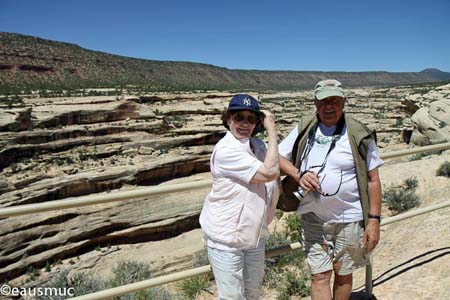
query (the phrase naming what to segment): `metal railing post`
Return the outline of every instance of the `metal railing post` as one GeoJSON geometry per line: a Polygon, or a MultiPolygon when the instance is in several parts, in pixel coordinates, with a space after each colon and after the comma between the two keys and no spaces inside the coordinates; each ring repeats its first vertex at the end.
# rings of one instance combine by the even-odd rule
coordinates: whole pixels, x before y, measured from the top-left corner
{"type": "Polygon", "coordinates": [[[365,292],[370,295],[372,295],[373,288],[372,275],[372,268],[371,261],[366,267],[366,271],[365,278],[366,276],[365,283],[365,292]]]}

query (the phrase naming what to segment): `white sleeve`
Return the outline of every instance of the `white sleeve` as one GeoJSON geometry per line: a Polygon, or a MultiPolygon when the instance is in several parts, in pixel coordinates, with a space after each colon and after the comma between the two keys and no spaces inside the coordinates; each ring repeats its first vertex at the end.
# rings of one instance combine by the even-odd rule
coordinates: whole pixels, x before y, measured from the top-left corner
{"type": "Polygon", "coordinates": [[[380,156],[378,149],[374,140],[369,143],[367,151],[366,163],[368,171],[370,171],[376,168],[381,166],[384,163],[380,156]]]}
{"type": "Polygon", "coordinates": [[[289,160],[291,160],[292,156],[292,150],[296,140],[298,136],[298,126],[295,126],[284,140],[279,144],[278,149],[280,155],[289,160]]]}
{"type": "Polygon", "coordinates": [[[247,152],[233,148],[222,148],[215,152],[214,161],[214,170],[219,174],[224,177],[231,178],[235,178],[243,181],[249,183],[263,163],[255,157],[251,155],[247,152]]]}

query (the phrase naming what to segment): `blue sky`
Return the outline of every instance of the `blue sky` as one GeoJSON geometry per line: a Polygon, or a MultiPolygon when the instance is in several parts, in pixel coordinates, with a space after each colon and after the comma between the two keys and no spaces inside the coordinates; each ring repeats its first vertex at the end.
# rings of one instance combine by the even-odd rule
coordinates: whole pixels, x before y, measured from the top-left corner
{"type": "Polygon", "coordinates": [[[419,71],[425,68],[436,68],[450,72],[450,0],[433,1],[357,0],[346,1],[298,0],[261,0],[257,1],[233,0],[166,0],[154,1],[78,0],[74,1],[54,0],[0,0],[0,31],[13,32],[77,44],[84,48],[132,57],[161,60],[200,62],[233,69],[339,71],[387,71],[400,72],[419,71]]]}

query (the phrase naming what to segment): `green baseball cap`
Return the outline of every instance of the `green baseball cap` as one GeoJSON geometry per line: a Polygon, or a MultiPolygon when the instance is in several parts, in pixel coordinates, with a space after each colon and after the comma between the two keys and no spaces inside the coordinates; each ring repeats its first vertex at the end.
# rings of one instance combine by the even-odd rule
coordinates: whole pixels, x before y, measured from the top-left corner
{"type": "Polygon", "coordinates": [[[328,97],[335,96],[343,98],[345,98],[345,95],[343,90],[341,86],[342,86],[341,82],[338,81],[334,79],[327,79],[318,82],[315,87],[314,92],[315,99],[320,101],[328,97]]]}

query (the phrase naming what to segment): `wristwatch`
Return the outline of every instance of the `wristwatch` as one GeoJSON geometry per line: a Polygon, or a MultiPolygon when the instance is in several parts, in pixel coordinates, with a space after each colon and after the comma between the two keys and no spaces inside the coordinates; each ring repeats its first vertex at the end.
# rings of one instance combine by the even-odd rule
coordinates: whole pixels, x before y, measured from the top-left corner
{"type": "Polygon", "coordinates": [[[381,221],[381,216],[379,215],[368,214],[368,218],[371,219],[375,219],[379,221],[380,223],[381,221]]]}

